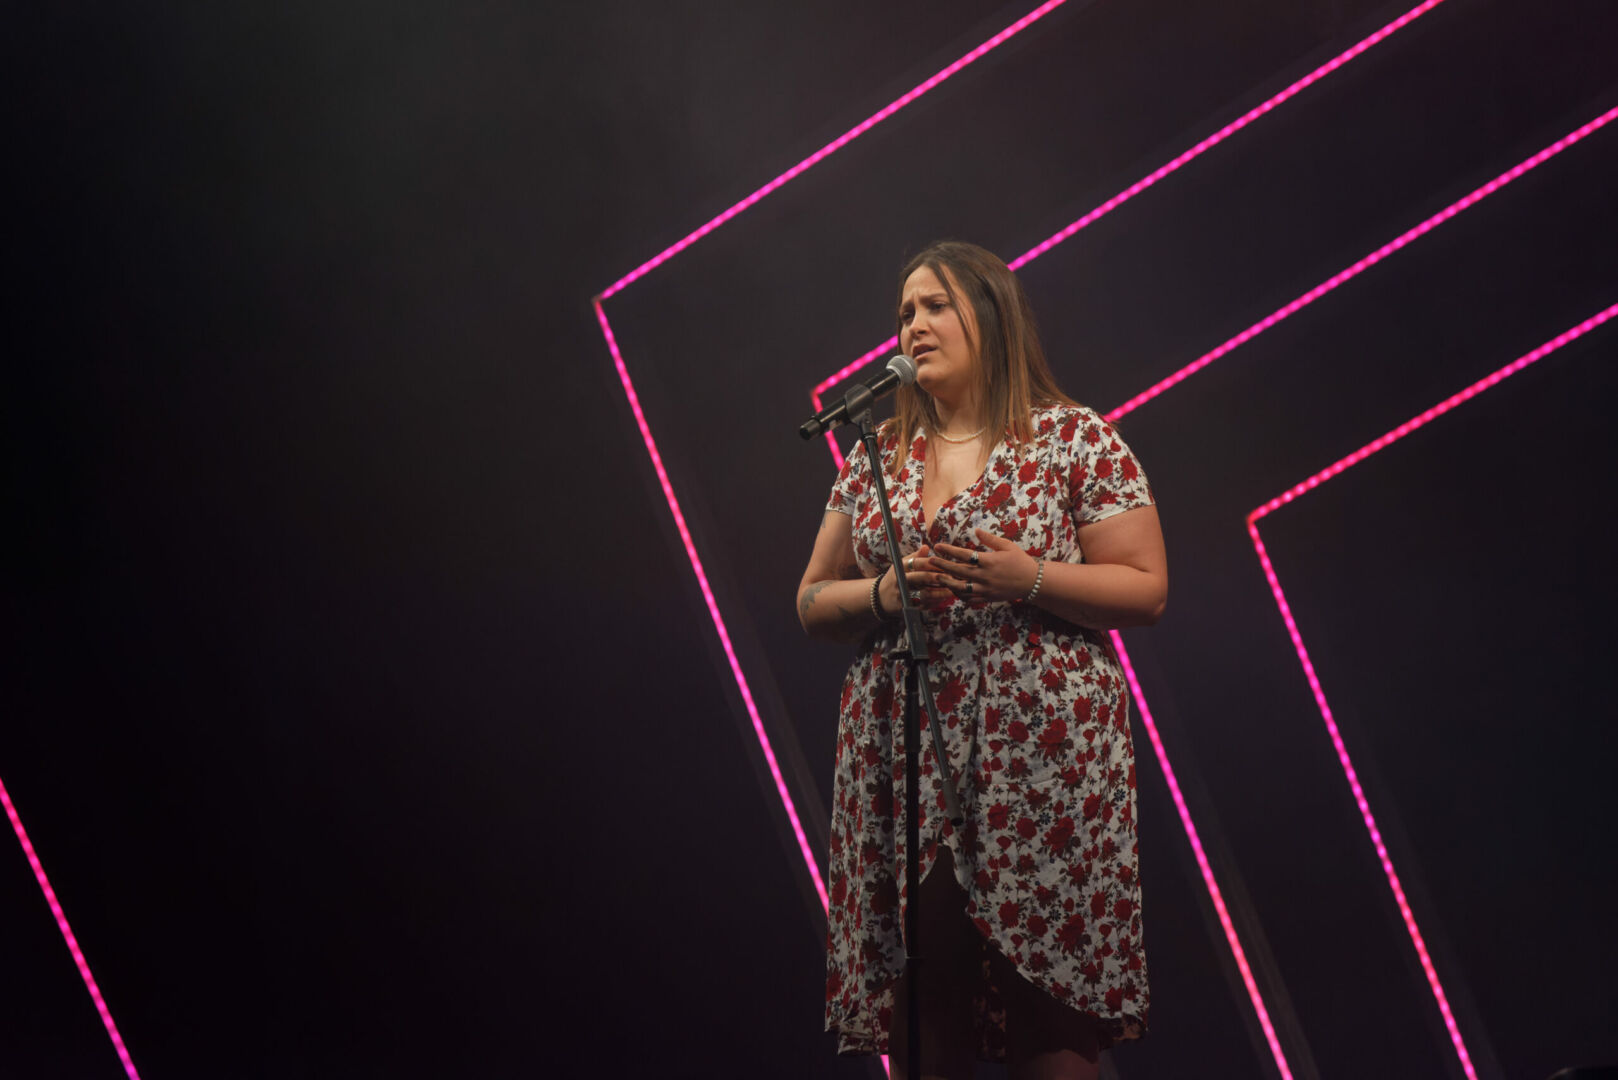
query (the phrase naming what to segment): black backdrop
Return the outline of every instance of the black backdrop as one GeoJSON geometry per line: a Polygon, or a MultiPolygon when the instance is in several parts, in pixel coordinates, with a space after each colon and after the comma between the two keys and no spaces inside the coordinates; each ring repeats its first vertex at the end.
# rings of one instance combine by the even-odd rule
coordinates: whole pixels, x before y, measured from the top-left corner
{"type": "MultiPolygon", "coordinates": [[[[7,455],[12,541],[0,771],[143,1076],[479,1075],[872,1076],[820,1032],[823,922],[589,303],[606,285],[1005,26],[1031,4],[809,5],[196,4],[30,13],[6,42],[15,119],[7,455]]],[[[1613,731],[1603,693],[1614,581],[1606,561],[1615,329],[1609,323],[1265,519],[1263,533],[1480,1075],[1526,1077],[1618,1055],[1610,1027],[1613,731]]],[[[1618,299],[1618,124],[1604,128],[1123,420],[1161,502],[1174,579],[1168,616],[1128,645],[1295,1075],[1459,1076],[1460,1068],[1246,534],[1247,511],[1618,299]]],[[[1016,255],[1401,13],[1404,4],[1075,0],[605,304],[812,840],[821,846],[841,650],[803,642],[790,602],[832,470],[824,448],[795,441],[810,386],[887,335],[895,268],[926,240],[955,234],[1016,255]]],[[[1113,407],[1618,102],[1618,17],[1608,4],[1450,0],[1024,270],[1061,380],[1086,403],[1113,407]]],[[[1110,1065],[1122,1077],[1276,1074],[1156,762],[1137,723],[1154,1034],[1110,1065]]],[[[19,847],[0,845],[0,1076],[116,1077],[120,1067],[19,847]]]]}

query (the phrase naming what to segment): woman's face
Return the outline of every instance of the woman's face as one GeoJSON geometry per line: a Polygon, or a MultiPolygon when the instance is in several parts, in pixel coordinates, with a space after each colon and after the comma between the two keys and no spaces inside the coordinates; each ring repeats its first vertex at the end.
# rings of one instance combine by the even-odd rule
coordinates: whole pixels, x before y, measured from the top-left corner
{"type": "Polygon", "coordinates": [[[917,385],[937,399],[950,403],[961,403],[970,394],[976,380],[972,347],[976,332],[975,321],[970,310],[958,311],[941,282],[931,269],[923,266],[911,274],[904,285],[900,310],[900,349],[915,361],[917,368],[917,385]]]}

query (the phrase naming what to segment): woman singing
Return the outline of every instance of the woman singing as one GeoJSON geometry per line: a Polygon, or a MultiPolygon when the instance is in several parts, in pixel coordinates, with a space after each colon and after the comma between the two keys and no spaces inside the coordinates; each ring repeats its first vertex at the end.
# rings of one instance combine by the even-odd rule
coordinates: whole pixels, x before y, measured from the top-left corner
{"type": "Polygon", "coordinates": [[[1106,631],[1156,622],[1167,600],[1166,558],[1149,484],[1134,455],[1104,419],[1061,393],[1050,374],[1022,286],[1001,259],[973,245],[945,241],[916,255],[900,276],[899,346],[917,362],[916,386],[899,389],[895,417],[881,427],[882,462],[873,463],[858,443],[838,476],[798,594],[799,617],[810,636],[861,643],[842,685],[832,816],[826,1022],[844,1053],[888,1052],[908,1071],[901,930],[905,871],[903,670],[886,656],[896,643],[899,596],[871,486],[871,468],[884,468],[909,586],[925,612],[933,689],[966,819],[957,832],[944,817],[935,752],[923,724],[920,807],[921,939],[927,960],[920,983],[922,1075],[970,1080],[976,1059],[1006,1062],[1012,1080],[1095,1078],[1101,1048],[1145,1033],[1149,1011],[1137,866],[1135,776],[1124,679],[1106,631]]]}

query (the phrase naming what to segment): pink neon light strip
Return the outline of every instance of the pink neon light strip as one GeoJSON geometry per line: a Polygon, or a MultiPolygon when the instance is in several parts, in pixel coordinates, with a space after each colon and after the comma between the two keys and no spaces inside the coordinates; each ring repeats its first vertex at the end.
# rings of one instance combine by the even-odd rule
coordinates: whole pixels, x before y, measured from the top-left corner
{"type": "Polygon", "coordinates": [[[129,1080],[139,1080],[139,1076],[120,1034],[61,906],[3,782],[0,780],[0,801],[61,933],[129,1080]]]}
{"type": "MultiPolygon", "coordinates": [[[[1161,166],[1011,261],[1008,266],[1015,271],[1070,238],[1081,230],[1148,189],[1315,83],[1323,79],[1438,5],[1444,0],[1426,0],[1389,23],[1161,166]]],[[[821,407],[818,395],[845,379],[898,342],[895,337],[872,349],[816,385],[811,393],[817,410],[821,407]]]]}
{"type": "Polygon", "coordinates": [[[1110,634],[1146,729],[1213,904],[1282,1080],[1292,1080],[1292,1074],[1232,921],[1149,708],[1121,636],[1115,629],[1110,634]]]}
{"type": "Polygon", "coordinates": [[[1618,315],[1618,304],[1614,304],[1404,423],[1252,511],[1246,520],[1250,537],[1362,817],[1461,1064],[1469,1080],[1476,1080],[1476,1073],[1436,971],[1341,734],[1274,567],[1258,531],[1258,521],[1284,505],[1474,397],[1618,315]]]}
{"type": "Polygon", "coordinates": [[[794,833],[823,908],[829,907],[828,894],[794,803],[789,792],[751,692],[668,475],[601,303],[598,299],[594,304],[595,311],[644,442],[721,643],[794,833]]]}
{"type": "Polygon", "coordinates": [[[625,275],[602,292],[597,299],[605,300],[690,246],[734,217],[862,135],[1064,4],[1067,0],[1048,0],[1037,8],[997,33],[969,52],[752,193],[727,209],[679,241],[625,275]]]}
{"type": "Polygon", "coordinates": [[[1533,155],[1309,290],[1240,333],[1106,414],[1108,420],[1114,421],[1139,407],[1320,298],[1576,143],[1618,118],[1618,107],[1614,107],[1533,155]]]}
{"type": "Polygon", "coordinates": [[[1249,523],[1256,522],[1282,506],[1468,400],[1604,323],[1618,314],[1618,304],[1614,304],[1547,342],[1534,350],[1425,411],[1254,510],[1249,516],[1249,523]]]}

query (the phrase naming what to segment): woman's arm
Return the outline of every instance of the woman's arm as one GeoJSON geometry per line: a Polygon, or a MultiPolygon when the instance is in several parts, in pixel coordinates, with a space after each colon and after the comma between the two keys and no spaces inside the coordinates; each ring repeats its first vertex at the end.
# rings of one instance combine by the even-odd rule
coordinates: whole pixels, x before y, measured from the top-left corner
{"type": "Polygon", "coordinates": [[[973,551],[941,543],[929,563],[938,572],[938,583],[963,598],[986,600],[1023,600],[1039,580],[1039,590],[1032,603],[1064,620],[1095,629],[1119,629],[1156,623],[1165,608],[1167,595],[1166,555],[1156,508],[1149,505],[1119,513],[1100,522],[1080,527],[1076,535],[1086,563],[1068,564],[1046,559],[1041,579],[1038,560],[1011,541],[980,529],[976,535],[986,549],[977,553],[979,562],[972,564],[973,551]]]}
{"type": "Polygon", "coordinates": [[[799,620],[810,637],[844,642],[858,641],[879,624],[870,606],[870,580],[864,577],[855,558],[852,537],[852,517],[829,509],[824,515],[810,559],[797,593],[799,620]]]}

